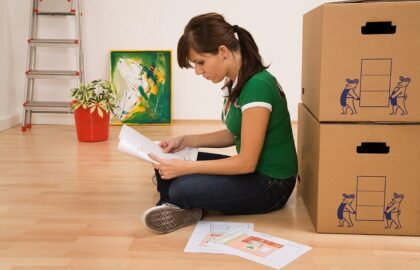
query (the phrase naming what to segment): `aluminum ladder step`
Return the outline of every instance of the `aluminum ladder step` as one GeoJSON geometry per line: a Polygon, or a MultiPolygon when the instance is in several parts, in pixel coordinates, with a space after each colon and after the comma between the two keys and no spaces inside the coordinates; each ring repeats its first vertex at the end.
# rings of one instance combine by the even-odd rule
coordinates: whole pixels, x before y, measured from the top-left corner
{"type": "Polygon", "coordinates": [[[75,78],[79,78],[81,72],[77,71],[73,71],[53,70],[30,70],[25,72],[28,78],[50,79],[64,79],[75,78]]]}
{"type": "Polygon", "coordinates": [[[71,103],[69,102],[62,102],[42,101],[28,101],[23,104],[25,110],[29,110],[33,112],[56,113],[71,113],[71,103]]]}
{"type": "Polygon", "coordinates": [[[28,39],[28,45],[34,47],[77,47],[79,44],[79,40],[75,39],[28,39]]]}
{"type": "Polygon", "coordinates": [[[34,9],[33,12],[34,14],[39,15],[49,15],[56,16],[54,15],[61,16],[72,16],[76,15],[76,13],[74,9],[66,11],[48,11],[44,10],[34,9]]]}

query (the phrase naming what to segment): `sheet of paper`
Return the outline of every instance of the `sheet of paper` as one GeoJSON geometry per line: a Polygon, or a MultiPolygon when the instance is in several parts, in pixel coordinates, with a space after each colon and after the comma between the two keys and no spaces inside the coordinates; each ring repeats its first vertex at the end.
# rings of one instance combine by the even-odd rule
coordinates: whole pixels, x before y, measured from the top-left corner
{"type": "Polygon", "coordinates": [[[117,148],[121,151],[151,163],[157,163],[148,156],[149,153],[152,153],[163,158],[170,159],[193,160],[197,160],[198,148],[186,148],[178,152],[174,153],[164,153],[160,147],[160,146],[145,136],[133,129],[125,125],[124,124],[119,135],[119,143],[117,148]]]}
{"type": "Polygon", "coordinates": [[[194,231],[189,240],[183,252],[193,252],[212,253],[231,254],[228,252],[222,252],[212,247],[207,246],[207,243],[213,239],[221,236],[230,231],[240,228],[248,229],[253,230],[254,225],[250,223],[241,223],[223,222],[205,221],[201,221],[197,223],[194,231]]]}
{"type": "Polygon", "coordinates": [[[277,269],[283,267],[311,249],[311,247],[283,239],[242,228],[241,228],[231,231],[219,237],[208,242],[207,245],[216,248],[220,251],[234,255],[277,269]]]}

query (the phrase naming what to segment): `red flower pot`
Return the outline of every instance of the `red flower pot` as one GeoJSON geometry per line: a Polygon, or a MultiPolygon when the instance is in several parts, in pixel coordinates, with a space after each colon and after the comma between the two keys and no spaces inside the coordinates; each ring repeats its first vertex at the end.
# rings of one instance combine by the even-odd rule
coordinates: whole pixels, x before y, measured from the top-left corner
{"type": "Polygon", "coordinates": [[[102,110],[104,114],[103,113],[103,117],[99,117],[97,110],[91,113],[90,112],[90,108],[84,109],[83,107],[79,107],[78,109],[74,111],[75,121],[77,133],[78,140],[82,142],[92,142],[103,141],[108,139],[109,131],[109,114],[102,110]]]}

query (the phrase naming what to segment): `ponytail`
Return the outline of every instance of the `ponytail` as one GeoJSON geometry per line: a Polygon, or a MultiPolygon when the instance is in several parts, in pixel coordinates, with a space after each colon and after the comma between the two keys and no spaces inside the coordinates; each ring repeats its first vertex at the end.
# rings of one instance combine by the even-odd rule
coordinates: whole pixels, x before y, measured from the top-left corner
{"type": "Polygon", "coordinates": [[[236,25],[232,25],[233,32],[237,34],[241,54],[242,58],[242,65],[238,75],[238,80],[236,85],[229,95],[229,99],[231,102],[238,98],[242,89],[248,80],[255,74],[263,70],[268,68],[268,66],[264,66],[262,57],[259,53],[258,47],[251,34],[246,30],[236,25]]]}

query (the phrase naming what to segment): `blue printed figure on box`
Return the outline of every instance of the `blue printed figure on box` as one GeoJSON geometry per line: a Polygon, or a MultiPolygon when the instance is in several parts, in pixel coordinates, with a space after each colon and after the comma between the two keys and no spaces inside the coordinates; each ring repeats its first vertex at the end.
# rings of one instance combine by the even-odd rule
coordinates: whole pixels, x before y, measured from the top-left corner
{"type": "Polygon", "coordinates": [[[355,90],[359,82],[359,79],[353,79],[355,80],[347,79],[346,80],[346,85],[341,94],[340,99],[340,104],[342,108],[342,113],[340,114],[347,114],[348,109],[350,109],[352,115],[357,113],[354,103],[354,100],[360,100],[360,97],[356,94],[355,90]]]}
{"type": "Polygon", "coordinates": [[[350,194],[342,193],[343,199],[339,206],[337,210],[337,216],[339,220],[339,224],[338,227],[344,227],[344,223],[348,223],[348,227],[353,227],[352,219],[351,218],[351,214],[356,214],[356,212],[351,205],[355,197],[355,194],[350,194]]]}
{"type": "Polygon", "coordinates": [[[354,194],[350,194],[342,193],[343,199],[339,206],[337,210],[337,216],[339,220],[339,224],[338,227],[344,227],[344,223],[348,223],[348,227],[353,227],[352,219],[351,218],[351,214],[356,214],[356,212],[352,207],[351,205],[355,197],[355,195],[354,194]]]}
{"type": "Polygon", "coordinates": [[[401,227],[400,219],[401,211],[400,207],[401,203],[404,198],[404,194],[393,193],[393,197],[391,201],[386,207],[384,213],[386,220],[386,224],[385,228],[391,228],[393,224],[395,225],[395,229],[400,229],[401,227]]]}
{"type": "Polygon", "coordinates": [[[391,106],[392,104],[392,110],[391,115],[396,115],[396,114],[399,108],[401,111],[401,115],[405,115],[409,113],[408,112],[406,108],[407,93],[406,92],[408,86],[411,81],[411,78],[407,77],[399,76],[399,81],[396,86],[392,92],[390,96],[391,106]]]}

